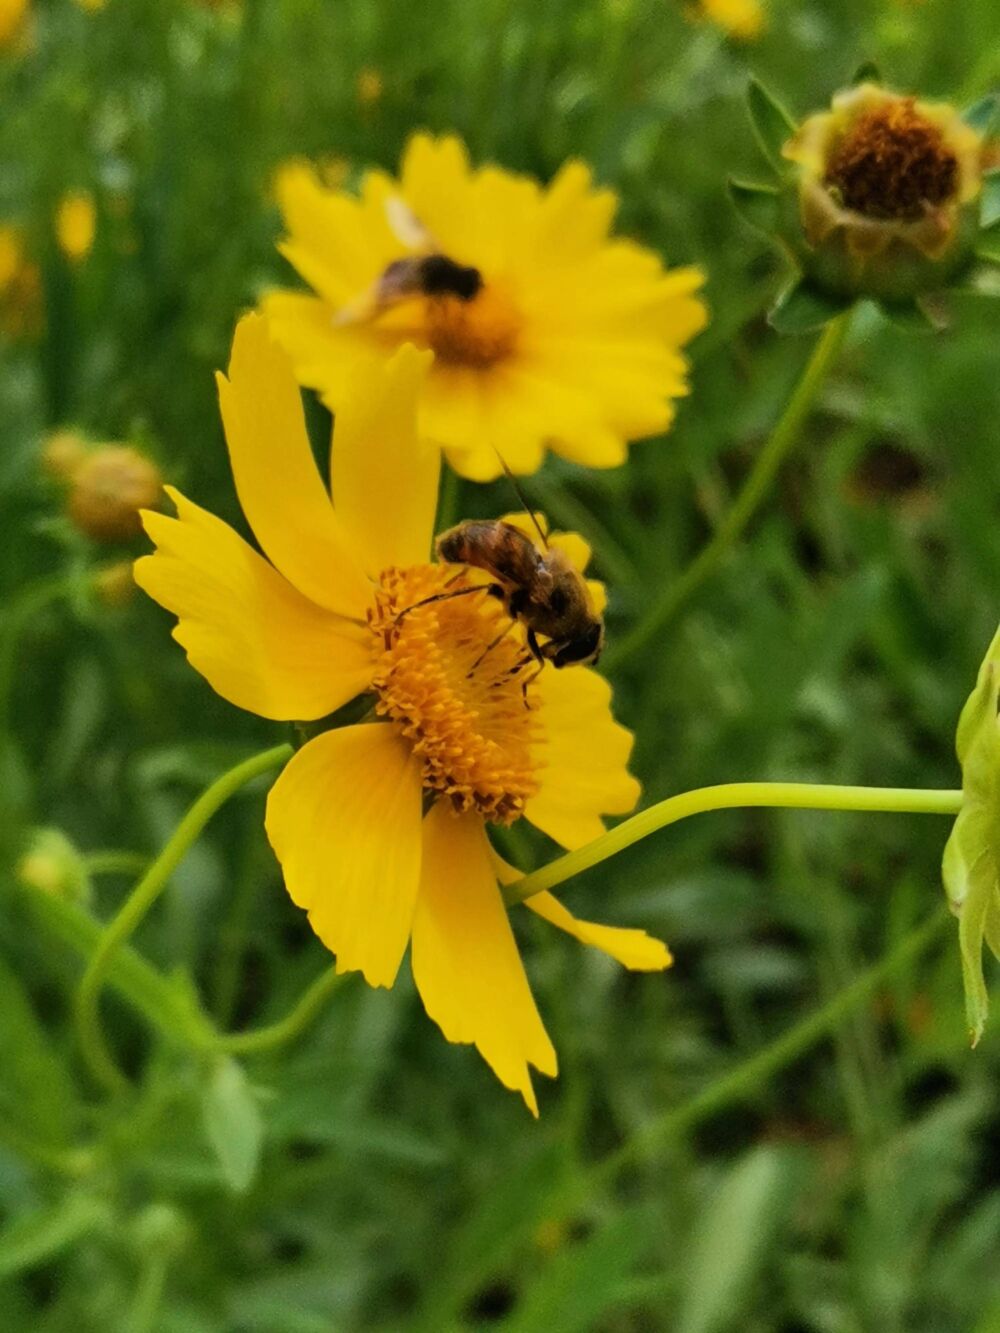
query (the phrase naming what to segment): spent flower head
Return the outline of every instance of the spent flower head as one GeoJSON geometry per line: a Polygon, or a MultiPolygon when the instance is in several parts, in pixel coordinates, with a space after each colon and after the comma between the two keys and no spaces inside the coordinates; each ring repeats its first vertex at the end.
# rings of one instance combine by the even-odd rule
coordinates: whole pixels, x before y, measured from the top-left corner
{"type": "Polygon", "coordinates": [[[408,341],[435,354],[419,403],[419,434],[444,449],[452,466],[464,476],[483,481],[499,475],[497,448],[517,474],[538,469],[548,448],[586,466],[611,467],[625,461],[628,442],[669,428],[676,399],[687,392],[687,363],[681,350],[706,321],[705,309],[697,294],[703,278],[696,268],[666,269],[652,252],[610,233],[618,199],[611,190],[595,188],[588,166],[567,162],[549,186],[491,165],[473,169],[460,139],[413,135],[404,152],[398,180],[381,171],[365,172],[358,196],[326,188],[308,170],[284,176],[280,201],[288,234],[280,248],[316,294],[276,291],[263,300],[276,338],[291,355],[300,382],[318,390],[336,413],[364,368],[408,341]]]}
{"type": "MultiPolygon", "coordinates": [[[[136,583],[179,619],[174,632],[196,670],[228,701],[270,719],[320,721],[360,694],[370,699],[362,722],[322,731],[298,749],[269,794],[265,824],[291,896],[337,959],[338,971],[360,970],[372,986],[392,986],[409,944],[414,979],[428,1013],[450,1041],[474,1043],[503,1083],[536,1109],[528,1066],[554,1076],[557,1060],[528,987],[498,883],[511,873],[490,847],[489,828],[525,818],[567,848],[579,846],[603,831],[603,815],[631,811],[640,789],[626,769],[633,738],[611,715],[609,686],[587,666],[537,668],[522,625],[490,591],[491,579],[482,569],[432,560],[440,453],[417,434],[416,411],[430,357],[410,346],[360,372],[337,414],[328,492],[313,459],[292,367],[259,316],[249,316],[237,328],[228,375],[219,379],[221,407],[239,501],[265,555],[258,555],[231,528],[172,489],[178,517],[144,516],[157,552],[136,562],[136,583]]],[[[665,946],[642,932],[579,922],[550,894],[537,894],[527,905],[538,915],[632,968],[655,971],[671,962],[665,946]]],[[[553,534],[548,541],[581,571],[590,553],[580,537],[553,534]]],[[[588,593],[596,614],[598,589],[588,593]]]]}
{"type": "Polygon", "coordinates": [[[66,478],[70,484],[65,506],[69,517],[77,530],[94,541],[104,545],[131,541],[143,531],[140,511],[156,507],[160,502],[163,490],[162,476],[156,465],[135,447],[111,443],[96,445],[74,464],[66,478]]]}
{"type": "Polygon", "coordinates": [[[750,111],[757,135],[780,179],[778,187],[732,182],[733,199],[745,217],[779,241],[799,271],[771,315],[778,330],[794,332],[819,326],[861,297],[875,301],[899,323],[934,322],[937,297],[947,289],[973,279],[978,259],[989,260],[993,230],[1000,215],[1000,183],[987,166],[988,133],[998,104],[988,97],[962,115],[949,105],[891,91],[869,76],[834,95],[829,109],[809,116],[797,127],[785,110],[758,82],[750,85],[750,111]]]}

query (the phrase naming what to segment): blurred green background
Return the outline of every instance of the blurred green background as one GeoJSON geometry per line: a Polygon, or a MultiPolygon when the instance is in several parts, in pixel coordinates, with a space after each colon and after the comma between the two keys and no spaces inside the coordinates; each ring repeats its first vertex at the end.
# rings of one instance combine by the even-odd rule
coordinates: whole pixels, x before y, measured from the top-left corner
{"type": "MultiPolygon", "coordinates": [[[[589,534],[610,587],[609,638],[625,631],[710,533],[786,399],[811,342],[774,336],[763,317],[782,280],[780,262],[728,207],[726,175],[763,175],[741,101],[749,72],[760,74],[799,114],[820,106],[863,59],[876,58],[893,85],[966,103],[1000,80],[997,0],[772,0],[760,38],[744,43],[672,0],[251,1],[231,8],[183,2],[37,0],[11,28],[0,54],[0,224],[20,258],[0,270],[0,1225],[0,1329],[49,1333],[316,1333],[330,1329],[675,1330],[679,1333],[992,1333],[1000,1328],[999,1027],[969,1052],[952,932],[796,1063],[678,1136],[657,1132],[663,1117],[822,1003],[938,908],[945,819],[756,811],[710,815],[655,836],[564,889],[579,914],[644,926],[670,941],[678,962],[666,975],[636,976],[518,916],[528,970],[562,1062],[559,1082],[540,1080],[537,1125],[470,1050],[445,1044],[404,979],[390,995],[348,980],[297,1044],[219,1067],[107,994],[101,1011],[137,1092],[105,1101],[81,1067],[71,1017],[81,964],[51,903],[67,892],[76,919],[108,919],[131,883],[122,873],[81,880],[73,848],[47,891],[23,882],[31,829],[56,827],[78,849],[154,853],[200,788],[232,762],[286,735],[218,700],[169,637],[170,619],[139,595],[117,607],[88,591],[87,572],[143,549],[90,547],[65,521],[59,487],[39,467],[43,439],[58,426],[140,445],[189,496],[240,525],[212,385],[237,317],[268,283],[286,282],[270,185],[281,161],[302,154],[349,174],[371,162],[392,168],[411,129],[457,130],[481,159],[548,177],[574,154],[622,193],[621,226],[668,258],[705,266],[712,322],[693,347],[693,390],[669,439],[637,445],[626,469],[594,475],[552,459],[528,488],[556,522],[589,534]],[[93,249],[73,261],[55,240],[59,201],[81,189],[97,204],[93,249]]],[[[954,787],[953,724],[1000,613],[1000,307],[980,301],[943,337],[909,338],[863,311],[775,494],[723,570],[667,632],[615,673],[617,715],[638,733],[635,763],[648,802],[702,784],[750,778],[954,787]]],[[[257,782],[216,817],[133,942],[183,1002],[193,986],[223,1029],[279,1019],[330,960],[284,892],[262,832],[263,784],[257,782]]],[[[505,488],[462,485],[461,512],[498,515],[511,507],[505,488]]],[[[522,845],[525,866],[553,854],[541,839],[522,845]]]]}

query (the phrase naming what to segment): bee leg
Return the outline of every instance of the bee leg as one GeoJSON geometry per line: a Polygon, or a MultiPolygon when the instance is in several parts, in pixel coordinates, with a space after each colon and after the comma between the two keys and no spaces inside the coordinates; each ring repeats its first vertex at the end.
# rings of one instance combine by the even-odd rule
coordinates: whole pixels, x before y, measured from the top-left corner
{"type": "MultiPolygon", "coordinates": [[[[460,597],[485,592],[492,596],[503,595],[501,588],[499,592],[493,591],[500,585],[489,584],[468,587],[449,592],[443,592],[429,596],[408,607],[404,608],[395,618],[393,625],[398,628],[405,616],[417,609],[435,603],[454,599],[460,597]]],[[[455,578],[461,577],[459,573],[455,578]]]]}
{"type": "Polygon", "coordinates": [[[528,627],[526,634],[526,640],[531,656],[541,667],[546,660],[544,651],[539,643],[534,629],[528,627]]]}
{"type": "Polygon", "coordinates": [[[528,698],[528,688],[536,680],[543,670],[544,662],[539,662],[534,671],[523,679],[521,687],[524,706],[527,710],[531,708],[528,698]]]}
{"type": "Polygon", "coordinates": [[[466,679],[471,678],[486,657],[510,632],[518,622],[512,618],[505,627],[487,646],[479,655],[466,674],[466,679]]]}

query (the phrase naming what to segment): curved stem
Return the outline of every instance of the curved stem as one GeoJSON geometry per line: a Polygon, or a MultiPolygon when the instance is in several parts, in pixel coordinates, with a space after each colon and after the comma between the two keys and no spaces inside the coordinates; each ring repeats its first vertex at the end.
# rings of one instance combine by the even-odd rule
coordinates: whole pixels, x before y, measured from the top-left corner
{"type": "Polygon", "coordinates": [[[951,917],[946,909],[942,909],[909,933],[893,951],[838,992],[825,1004],[762,1049],[721,1076],[691,1098],[650,1121],[635,1132],[618,1148],[595,1165],[584,1176],[586,1194],[612,1178],[632,1159],[657,1143],[679,1136],[721,1109],[744,1097],[781,1069],[790,1064],[831,1031],[897,970],[920,955],[935,939],[951,917]]]}
{"type": "Polygon", "coordinates": [[[709,541],[674,582],[667,584],[641,621],[605,653],[605,663],[612,670],[628,657],[644,646],[672,619],[716,569],[727,552],[740,536],[770,489],[781,463],[798,438],[804,420],[809,412],[844,339],[850,318],[849,310],[830,321],[817,342],[800,379],[777,424],[761,450],[736,500],[709,541]]]}
{"type": "Polygon", "coordinates": [[[538,870],[505,887],[503,896],[508,905],[516,904],[602,862],[659,829],[699,813],[734,808],[791,808],[817,810],[898,813],[932,813],[955,816],[962,806],[963,793],[959,790],[908,789],[770,782],[747,782],[711,786],[673,796],[635,815],[583,847],[557,858],[538,870]]]}
{"type": "Polygon", "coordinates": [[[341,985],[345,978],[331,967],[324,971],[305,991],[290,1013],[283,1019],[261,1028],[244,1032],[220,1035],[216,1044],[217,1048],[231,1054],[255,1054],[271,1051],[297,1038],[317,1016],[331,994],[341,985]]]}
{"type": "Polygon", "coordinates": [[[105,928],[85,972],[77,995],[76,1018],[82,1053],[95,1076],[110,1092],[119,1091],[127,1086],[127,1081],[115,1064],[101,1031],[98,1009],[99,994],[116,951],[131,935],[163,890],[173,872],[212,815],[243,785],[289,758],[293,751],[290,745],[282,744],[239,764],[216,780],[192,805],[152,865],[129,895],[117,914],[105,928]]]}

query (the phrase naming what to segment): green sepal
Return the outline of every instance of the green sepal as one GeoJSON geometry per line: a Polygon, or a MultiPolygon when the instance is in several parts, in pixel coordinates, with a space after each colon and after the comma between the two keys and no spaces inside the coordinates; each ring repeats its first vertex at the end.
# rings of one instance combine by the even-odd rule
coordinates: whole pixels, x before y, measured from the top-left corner
{"type": "Polygon", "coordinates": [[[742,219],[755,228],[769,234],[774,234],[778,228],[781,206],[781,196],[779,191],[771,186],[737,180],[730,177],[728,183],[729,196],[742,219]]]}
{"type": "Polygon", "coordinates": [[[949,906],[959,919],[959,940],[967,1020],[973,1046],[978,1042],[987,1021],[989,1003],[982,962],[983,943],[1000,959],[1000,722],[997,715],[1000,693],[1000,633],[998,629],[982,663],[975,687],[960,715],[956,733],[956,750],[962,769],[963,803],[943,854],[942,875],[949,906]]]}
{"type": "Polygon", "coordinates": [[[780,150],[796,131],[797,126],[788,111],[755,77],[749,81],[747,93],[747,104],[753,130],[763,152],[773,167],[780,172],[785,164],[780,150]]]}
{"type": "Polygon", "coordinates": [[[1000,97],[996,94],[988,94],[966,108],[962,113],[963,121],[982,136],[987,137],[993,129],[1000,111],[1000,97]]]}
{"type": "Polygon", "coordinates": [[[947,325],[948,320],[919,299],[906,302],[879,305],[882,314],[897,330],[914,335],[925,335],[942,331],[947,325]]]}
{"type": "Polygon", "coordinates": [[[854,87],[868,82],[880,85],[883,83],[881,72],[877,64],[872,59],[863,62],[857,67],[849,81],[849,86],[854,87]]]}
{"type": "Polygon", "coordinates": [[[779,334],[792,335],[815,331],[848,309],[853,303],[853,298],[832,296],[820,291],[801,279],[797,279],[782,292],[768,314],[768,322],[779,334]]]}
{"type": "Polygon", "coordinates": [[[1000,220],[1000,174],[992,173],[984,177],[980,197],[980,225],[982,230],[988,230],[995,226],[1000,220]]]}

